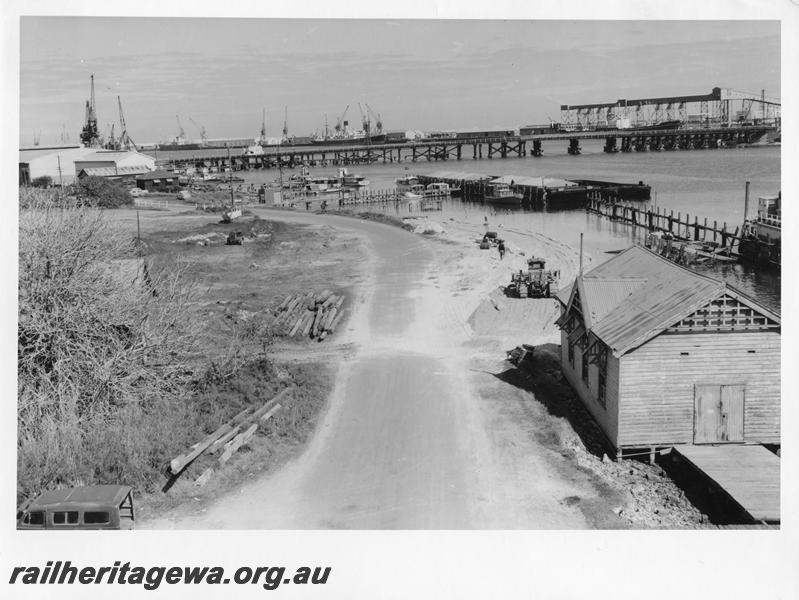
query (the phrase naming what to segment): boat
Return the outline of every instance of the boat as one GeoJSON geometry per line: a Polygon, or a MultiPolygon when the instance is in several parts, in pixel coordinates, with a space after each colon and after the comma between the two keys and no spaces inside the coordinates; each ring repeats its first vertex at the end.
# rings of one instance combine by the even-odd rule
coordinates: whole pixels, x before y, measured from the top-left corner
{"type": "Polygon", "coordinates": [[[521,206],[523,195],[512,191],[509,185],[505,183],[488,183],[484,196],[485,202],[496,205],[505,206],[521,206]]]}
{"type": "Polygon", "coordinates": [[[636,126],[629,128],[624,129],[630,131],[652,130],[673,129],[679,129],[682,124],[682,120],[670,120],[648,125],[640,126],[636,126]]]}
{"type": "Polygon", "coordinates": [[[342,187],[367,187],[370,183],[364,176],[348,173],[347,168],[339,169],[338,180],[342,187]]]}
{"type": "Polygon", "coordinates": [[[745,221],[738,250],[742,262],[758,263],[777,267],[781,266],[781,192],[774,196],[763,196],[758,198],[758,211],[756,217],[745,221]]]}
{"type": "Polygon", "coordinates": [[[419,181],[418,177],[410,175],[405,175],[395,181],[397,189],[400,193],[405,192],[411,191],[412,187],[419,185],[419,181]]]}
{"type": "Polygon", "coordinates": [[[425,189],[424,185],[420,184],[414,184],[404,191],[397,189],[402,193],[404,198],[411,199],[422,199],[425,195],[425,189]]]}
{"type": "Polygon", "coordinates": [[[325,177],[305,177],[305,184],[304,188],[306,192],[311,192],[315,194],[326,193],[334,193],[341,190],[341,184],[337,178],[325,177]]]}
{"type": "Polygon", "coordinates": [[[449,197],[451,196],[451,190],[449,184],[442,182],[434,182],[427,186],[424,192],[424,197],[434,197],[438,198],[449,197]]]}

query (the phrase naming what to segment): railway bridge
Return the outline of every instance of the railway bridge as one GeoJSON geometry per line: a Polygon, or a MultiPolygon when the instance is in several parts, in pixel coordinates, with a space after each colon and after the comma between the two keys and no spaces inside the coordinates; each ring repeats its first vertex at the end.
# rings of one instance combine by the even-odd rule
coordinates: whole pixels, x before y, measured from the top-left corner
{"type": "Polygon", "coordinates": [[[159,166],[171,165],[177,167],[228,167],[234,170],[268,168],[306,164],[337,165],[451,160],[540,156],[544,153],[544,143],[565,143],[569,154],[577,156],[581,153],[580,140],[600,139],[605,141],[604,149],[607,153],[727,148],[738,144],[756,142],[769,132],[776,131],[776,127],[767,125],[736,125],[725,127],[681,129],[619,129],[576,131],[563,131],[498,137],[450,138],[376,144],[344,145],[284,146],[263,147],[264,154],[248,155],[244,149],[208,149],[161,151],[149,151],[159,166]]]}

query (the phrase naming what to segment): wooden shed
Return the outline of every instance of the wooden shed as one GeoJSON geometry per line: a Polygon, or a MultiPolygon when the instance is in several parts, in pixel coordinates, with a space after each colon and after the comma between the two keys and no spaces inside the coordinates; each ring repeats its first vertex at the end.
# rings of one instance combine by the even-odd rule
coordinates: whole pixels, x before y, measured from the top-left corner
{"type": "Polygon", "coordinates": [[[169,192],[174,191],[179,188],[179,177],[177,173],[171,171],[159,170],[154,171],[142,174],[136,177],[136,186],[140,189],[151,191],[158,191],[169,192]]]}
{"type": "Polygon", "coordinates": [[[625,450],[669,447],[677,444],[780,443],[780,315],[725,283],[688,270],[640,246],[633,246],[584,274],[557,296],[563,309],[557,323],[561,330],[561,360],[563,373],[620,456],[625,450]]]}

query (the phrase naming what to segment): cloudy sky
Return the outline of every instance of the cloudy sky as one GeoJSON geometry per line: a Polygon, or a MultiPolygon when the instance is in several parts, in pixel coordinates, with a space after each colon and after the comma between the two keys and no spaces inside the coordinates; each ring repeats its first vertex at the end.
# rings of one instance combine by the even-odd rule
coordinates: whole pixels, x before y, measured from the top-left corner
{"type": "Polygon", "coordinates": [[[386,130],[507,128],[559,118],[559,105],[614,101],[620,98],[707,93],[716,86],[780,96],[780,29],[777,21],[630,21],[286,20],[271,19],[22,17],[21,26],[20,83],[20,144],[29,145],[40,130],[42,145],[58,143],[64,128],[75,143],[83,123],[90,74],[95,73],[97,110],[101,131],[118,120],[117,95],[121,97],[130,135],[139,143],[172,139],[177,133],[176,115],[180,115],[188,137],[199,138],[199,130],[189,118],[206,127],[210,138],[259,135],[262,109],[267,107],[268,135],[279,136],[286,105],[290,134],[305,135],[323,128],[325,112],[332,126],[349,103],[349,122],[360,123],[357,103],[368,104],[381,116],[386,130]]]}

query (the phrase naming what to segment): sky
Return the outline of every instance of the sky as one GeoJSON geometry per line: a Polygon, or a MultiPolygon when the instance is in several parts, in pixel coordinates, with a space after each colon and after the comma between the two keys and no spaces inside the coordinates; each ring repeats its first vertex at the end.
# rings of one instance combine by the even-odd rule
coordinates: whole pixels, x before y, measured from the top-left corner
{"type": "Polygon", "coordinates": [[[38,135],[42,145],[59,144],[64,131],[75,144],[83,124],[90,74],[94,73],[97,114],[101,132],[114,123],[119,133],[117,95],[121,98],[129,134],[136,143],[166,141],[178,135],[178,114],[188,138],[199,138],[199,128],[204,125],[210,138],[259,136],[263,108],[267,109],[267,135],[279,137],[287,109],[289,135],[308,135],[324,128],[325,113],[331,127],[349,105],[347,116],[352,126],[360,123],[359,102],[381,116],[385,130],[428,130],[516,129],[522,125],[559,120],[561,104],[613,102],[618,99],[708,93],[716,86],[780,97],[780,29],[778,21],[650,21],[258,19],[27,16],[21,19],[20,76],[20,145],[30,145],[38,135]]]}

